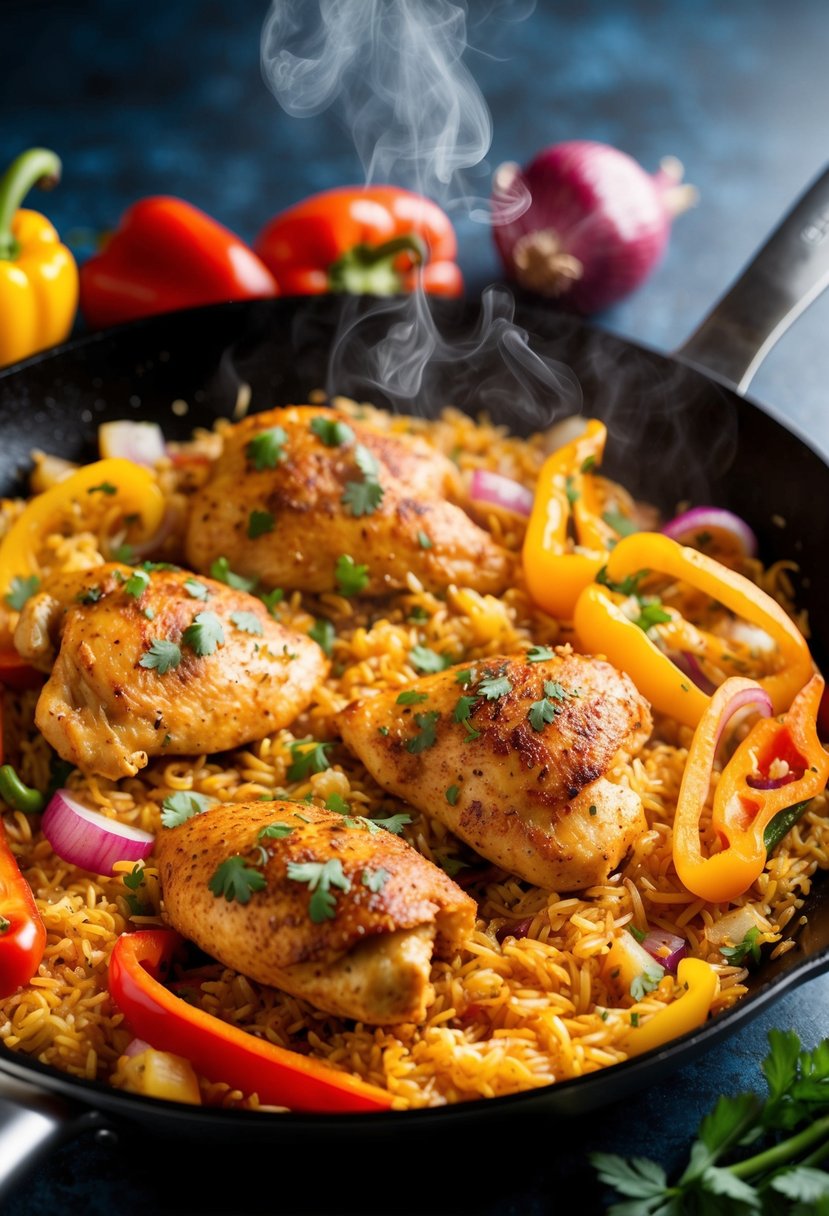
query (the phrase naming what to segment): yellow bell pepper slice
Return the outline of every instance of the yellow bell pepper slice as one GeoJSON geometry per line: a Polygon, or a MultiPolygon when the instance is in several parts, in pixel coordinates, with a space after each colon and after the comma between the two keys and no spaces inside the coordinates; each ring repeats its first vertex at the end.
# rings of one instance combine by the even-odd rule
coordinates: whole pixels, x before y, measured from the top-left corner
{"type": "Polygon", "coordinates": [[[684,990],[681,996],[640,1025],[632,1026],[623,1039],[622,1047],[631,1058],[672,1041],[704,1024],[707,1019],[718,985],[716,973],[707,962],[694,958],[684,958],[679,963],[677,971],[677,983],[684,990]]]}
{"type": "Polygon", "coordinates": [[[586,472],[602,461],[607,434],[606,427],[598,420],[590,419],[582,435],[551,454],[542,467],[536,487],[533,507],[528,523],[522,551],[523,568],[529,594],[538,605],[551,615],[562,620],[570,620],[579,594],[594,578],[607,559],[605,545],[595,549],[596,529],[589,534],[588,509],[584,503],[579,507],[587,479],[586,472]],[[585,550],[580,552],[573,549],[568,530],[571,513],[577,526],[576,537],[585,550]]]}
{"type": "MultiPolygon", "coordinates": [[[[614,585],[642,571],[661,573],[696,588],[768,634],[777,647],[780,669],[757,680],[769,693],[774,713],[785,713],[797,693],[811,677],[814,666],[807,642],[785,610],[752,581],[693,548],[683,546],[659,532],[638,532],[620,540],[609,554],[606,563],[607,581],[614,585]]],[[[655,708],[694,729],[708,706],[710,697],[697,688],[644,631],[627,617],[606,586],[591,585],[580,594],[572,620],[581,645],[587,652],[602,653],[625,671],[655,708]]]]}
{"type": "Polygon", "coordinates": [[[31,499],[12,525],[0,544],[0,600],[7,596],[14,578],[25,578],[36,573],[35,558],[46,537],[66,514],[73,503],[88,504],[90,494],[101,493],[108,507],[118,506],[124,516],[135,515],[141,524],[144,538],[151,536],[159,527],[165,510],[164,496],[150,471],[124,458],[110,458],[84,466],[51,488],[31,499]]]}

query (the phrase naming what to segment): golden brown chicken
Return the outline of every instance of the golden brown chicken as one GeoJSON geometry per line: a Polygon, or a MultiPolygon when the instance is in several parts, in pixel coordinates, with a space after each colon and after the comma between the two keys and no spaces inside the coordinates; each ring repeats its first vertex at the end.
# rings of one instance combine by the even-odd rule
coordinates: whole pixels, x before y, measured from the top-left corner
{"type": "Polygon", "coordinates": [[[216,558],[227,557],[236,573],[260,579],[264,585],[317,593],[338,590],[359,565],[367,570],[351,578],[347,593],[374,596],[406,587],[410,571],[430,590],[438,591],[453,583],[496,594],[509,584],[512,558],[458,506],[447,500],[457,473],[452,462],[419,437],[393,435],[346,418],[334,410],[308,406],[291,406],[252,416],[230,429],[208,482],[193,497],[185,542],[186,561],[198,570],[208,571],[216,558]]]}
{"type": "Polygon", "coordinates": [[[15,633],[15,644],[21,656],[50,674],[37,701],[35,725],[62,758],[85,771],[114,779],[135,774],[154,755],[195,755],[223,751],[263,737],[287,725],[311,702],[316,684],[327,675],[328,661],[315,641],[286,629],[271,617],[261,600],[214,581],[173,569],[147,571],[111,563],[89,571],[55,576],[24,605],[15,633]]]}
{"type": "Polygon", "coordinates": [[[496,657],[420,679],[402,694],[386,692],[350,704],[339,721],[343,739],[381,786],[441,822],[483,856],[530,882],[554,890],[579,890],[604,880],[621,862],[646,823],[638,794],[605,778],[620,751],[636,754],[647,738],[652,723],[649,708],[628,677],[603,661],[562,650],[533,662],[531,657],[496,657]]]}
{"type": "Polygon", "coordinates": [[[423,1021],[433,994],[429,980],[432,956],[451,957],[475,926],[475,903],[440,869],[391,832],[364,818],[343,816],[312,805],[259,801],[218,805],[176,827],[162,830],[157,846],[164,915],[171,925],[211,956],[255,980],[299,996],[328,1012],[376,1025],[423,1021]]]}

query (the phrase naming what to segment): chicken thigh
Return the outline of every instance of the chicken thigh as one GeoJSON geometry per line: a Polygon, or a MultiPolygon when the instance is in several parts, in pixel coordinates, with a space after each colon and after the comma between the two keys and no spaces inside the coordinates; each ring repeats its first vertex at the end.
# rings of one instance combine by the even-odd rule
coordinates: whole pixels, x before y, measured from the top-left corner
{"type": "Polygon", "coordinates": [[[50,673],[38,699],[35,719],[37,727],[62,758],[85,771],[114,779],[134,775],[155,755],[196,755],[223,751],[263,737],[287,725],[311,702],[315,687],[327,674],[329,661],[311,638],[286,629],[271,617],[261,600],[222,584],[173,569],[146,571],[111,563],[88,571],[55,576],[24,605],[15,634],[15,645],[23,658],[50,673]]]}
{"type": "Polygon", "coordinates": [[[580,890],[602,881],[616,868],[646,824],[640,798],[631,790],[605,778],[621,750],[636,755],[652,727],[649,707],[628,677],[603,661],[562,650],[538,661],[522,657],[496,657],[420,679],[402,694],[386,692],[357,701],[346,708],[340,720],[342,738],[381,786],[442,823],[484,857],[533,884],[560,891],[580,890]]]}
{"type": "Polygon", "coordinates": [[[310,804],[258,802],[218,805],[161,834],[156,845],[165,917],[172,926],[211,956],[255,980],[303,998],[327,1012],[376,1025],[423,1021],[432,996],[430,975],[432,956],[449,957],[474,929],[476,904],[441,870],[397,836],[366,819],[341,815],[310,804]]]}
{"type": "Polygon", "coordinates": [[[320,593],[338,589],[338,561],[367,567],[362,586],[348,593],[375,596],[406,587],[409,571],[429,590],[438,591],[453,583],[496,594],[510,583],[512,557],[459,507],[446,499],[457,471],[449,460],[419,437],[393,435],[346,418],[333,410],[307,406],[290,406],[251,416],[231,429],[207,483],[194,495],[185,541],[187,562],[205,572],[217,558],[228,557],[235,571],[270,586],[320,593]]]}

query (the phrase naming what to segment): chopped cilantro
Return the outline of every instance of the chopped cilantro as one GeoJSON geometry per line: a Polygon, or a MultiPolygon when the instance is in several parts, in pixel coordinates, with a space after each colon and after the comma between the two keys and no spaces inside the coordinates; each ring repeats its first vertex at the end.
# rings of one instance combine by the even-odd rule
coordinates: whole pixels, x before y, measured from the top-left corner
{"type": "Polygon", "coordinates": [[[545,697],[534,702],[531,706],[528,712],[527,717],[533,729],[537,732],[543,731],[545,725],[551,723],[555,718],[558,711],[557,707],[553,705],[551,701],[545,697]]]}
{"type": "Polygon", "coordinates": [[[209,597],[210,593],[207,587],[195,578],[188,578],[184,583],[184,588],[189,596],[198,600],[206,601],[209,597]]]}
{"type": "Polygon", "coordinates": [[[147,605],[143,610],[143,614],[145,618],[151,621],[155,618],[155,611],[151,606],[147,605]]]}
{"type": "Polygon", "coordinates": [[[213,654],[217,647],[223,645],[225,640],[222,624],[217,615],[210,611],[202,611],[195,616],[193,623],[183,631],[182,640],[187,645],[200,657],[213,654]]]}
{"type": "Polygon", "coordinates": [[[760,961],[761,954],[758,940],[759,936],[759,930],[757,926],[753,926],[747,930],[742,940],[736,945],[732,947],[725,946],[720,948],[720,954],[730,962],[736,965],[743,963],[750,956],[755,963],[760,961]]]}
{"type": "Polygon", "coordinates": [[[399,813],[388,817],[379,819],[366,819],[366,823],[387,831],[394,835],[399,835],[402,831],[403,827],[412,822],[411,816],[404,813],[399,813]]]}
{"type": "Polygon", "coordinates": [[[436,673],[442,671],[453,663],[451,657],[445,654],[441,654],[424,645],[416,645],[409,653],[409,661],[420,673],[436,673]]]}
{"type": "Polygon", "coordinates": [[[475,670],[471,668],[458,671],[455,677],[456,682],[462,686],[465,687],[474,682],[476,675],[475,670]]]}
{"type": "Polygon", "coordinates": [[[264,635],[264,628],[261,620],[256,614],[250,611],[237,611],[230,614],[230,620],[238,629],[246,633],[259,636],[264,635]]]}
{"type": "Polygon", "coordinates": [[[421,530],[418,530],[417,537],[418,543],[422,549],[427,550],[433,548],[433,543],[428,534],[421,530]]]}
{"type": "Polygon", "coordinates": [[[260,829],[257,835],[257,840],[268,839],[282,839],[290,835],[294,831],[293,827],[283,822],[275,822],[260,829]]]}
{"type": "Polygon", "coordinates": [[[467,722],[472,712],[479,700],[477,696],[463,695],[457,700],[452,716],[454,722],[467,722]]]}
{"type": "Polygon", "coordinates": [[[449,877],[454,878],[461,870],[470,868],[468,863],[451,854],[439,853],[436,856],[436,860],[439,865],[449,877]]]}
{"type": "Polygon", "coordinates": [[[284,600],[284,591],[280,588],[275,588],[268,592],[258,592],[257,596],[265,605],[271,615],[276,617],[276,606],[284,600]]]}
{"type": "Polygon", "coordinates": [[[339,592],[346,597],[360,594],[369,585],[370,579],[367,566],[356,563],[350,555],[344,554],[338,557],[335,568],[335,578],[339,592]]]}
{"type": "Polygon", "coordinates": [[[381,726],[377,728],[379,734],[384,737],[389,735],[389,726],[381,726]]]}
{"type": "Polygon", "coordinates": [[[312,431],[322,442],[327,447],[337,447],[352,443],[355,437],[352,428],[340,420],[330,419],[322,416],[318,416],[312,419],[310,426],[312,431]]]}
{"type": "Polygon", "coordinates": [[[333,745],[330,743],[318,742],[308,738],[292,743],[290,747],[292,762],[288,768],[287,775],[289,781],[302,781],[311,774],[324,771],[331,766],[327,755],[327,749],[333,745]]]}
{"type": "Polygon", "coordinates": [[[177,667],[181,661],[181,650],[176,643],[163,639],[153,639],[150,647],[139,660],[139,665],[145,668],[157,670],[159,674],[163,675],[169,670],[177,667]]]}
{"type": "Polygon", "coordinates": [[[9,930],[11,926],[11,922],[6,918],[0,914],[0,934],[4,934],[9,930]]]}
{"type": "Polygon", "coordinates": [[[658,986],[663,974],[663,970],[661,967],[652,969],[647,968],[633,979],[630,986],[630,994],[633,999],[637,1001],[641,1000],[650,992],[654,991],[658,986]]]}
{"type": "Polygon", "coordinates": [[[82,604],[91,604],[99,602],[103,594],[102,589],[98,586],[92,586],[77,595],[76,600],[82,604]]]}
{"type": "Polygon", "coordinates": [[[259,579],[245,577],[234,573],[229,567],[228,559],[222,555],[211,563],[210,573],[213,578],[235,589],[247,592],[252,592],[259,579]]]}
{"type": "Polygon", "coordinates": [[[111,554],[113,560],[130,565],[134,563],[135,557],[134,548],[131,544],[124,542],[116,547],[111,554]]]}
{"type": "Polygon", "coordinates": [[[568,501],[571,507],[578,501],[581,495],[573,476],[568,475],[565,480],[565,490],[568,501]]]}
{"type": "Polygon", "coordinates": [[[308,635],[316,642],[327,656],[331,657],[336,636],[336,632],[332,622],[324,618],[318,618],[308,631],[308,635]]]}
{"type": "Polygon", "coordinates": [[[603,565],[597,573],[596,582],[607,587],[612,591],[625,596],[637,595],[640,583],[651,573],[646,569],[638,570],[617,583],[610,580],[607,574],[607,567],[603,565]]]}
{"type": "Polygon", "coordinates": [[[289,879],[306,884],[312,893],[309,905],[309,915],[313,923],[321,923],[328,919],[333,919],[336,913],[336,899],[331,890],[333,886],[346,893],[351,890],[351,882],[343,871],[341,862],[337,857],[324,862],[288,862],[287,875],[289,879]]]}
{"type": "Polygon", "coordinates": [[[396,697],[396,704],[405,705],[413,705],[421,703],[428,700],[428,694],[414,690],[404,690],[396,697]]]}
{"type": "Polygon", "coordinates": [[[412,606],[407,619],[411,622],[418,623],[425,621],[429,619],[429,614],[422,605],[417,604],[412,606]]]}
{"type": "Polygon", "coordinates": [[[672,619],[671,614],[663,609],[660,600],[656,597],[644,599],[640,599],[640,615],[633,622],[646,633],[649,629],[658,624],[667,622],[672,619]]]}
{"type": "Polygon", "coordinates": [[[454,784],[447,788],[445,792],[445,797],[450,806],[455,806],[458,800],[460,793],[460,785],[454,784]]]}
{"type": "Polygon", "coordinates": [[[548,646],[542,645],[533,645],[526,654],[526,657],[529,662],[537,662],[550,660],[555,657],[553,649],[548,646]]]}
{"type": "Polygon", "coordinates": [[[143,866],[137,861],[130,872],[122,875],[124,884],[131,890],[136,890],[142,885],[144,878],[143,866]]]}
{"type": "Polygon", "coordinates": [[[497,699],[510,693],[513,686],[508,677],[503,676],[487,676],[481,680],[477,687],[477,692],[489,700],[497,699]]]}
{"type": "Polygon", "coordinates": [[[29,598],[36,593],[40,586],[40,579],[35,575],[25,578],[18,575],[12,578],[9,586],[9,590],[4,597],[6,604],[14,610],[20,611],[29,598]]]}
{"type": "Polygon", "coordinates": [[[634,521],[629,517],[617,510],[608,510],[602,513],[602,520],[621,537],[631,535],[639,530],[634,521]]]}
{"type": "Polygon", "coordinates": [[[367,867],[363,869],[361,880],[363,886],[373,893],[380,893],[388,881],[392,877],[388,871],[381,867],[374,869],[367,867]]]}
{"type": "Polygon", "coordinates": [[[335,793],[327,797],[324,804],[326,809],[341,815],[345,815],[349,813],[350,809],[349,803],[340,795],[335,793]]]}
{"type": "Polygon", "coordinates": [[[597,461],[595,455],[588,455],[582,463],[580,470],[583,473],[591,472],[596,466],[597,461]]]}
{"type": "Polygon", "coordinates": [[[406,750],[414,755],[432,747],[436,742],[436,725],[440,715],[439,711],[431,711],[415,715],[415,722],[419,729],[419,733],[406,742],[406,750]]]}
{"type": "Polygon", "coordinates": [[[348,508],[353,516],[359,517],[373,514],[381,503],[384,493],[382,486],[376,481],[366,480],[362,482],[350,481],[346,483],[345,489],[341,499],[342,503],[348,508]]]}
{"type": "Polygon", "coordinates": [[[202,813],[215,804],[217,799],[192,791],[178,791],[164,798],[162,805],[161,821],[164,827],[173,829],[198,814],[202,813]]]}
{"type": "Polygon", "coordinates": [[[260,871],[247,864],[244,858],[238,855],[233,855],[219,865],[208,883],[209,889],[216,898],[223,896],[228,902],[235,901],[243,905],[248,903],[253,893],[264,889],[267,885],[265,877],[260,871]]]}
{"type": "Polygon", "coordinates": [[[251,539],[256,539],[263,535],[273,532],[275,525],[275,520],[273,515],[267,510],[260,510],[254,509],[249,516],[247,530],[247,536],[251,539]]]}
{"type": "Polygon", "coordinates": [[[117,494],[117,487],[111,483],[105,481],[97,485],[88,488],[86,493],[91,494],[98,492],[111,496],[117,494]]]}
{"type": "Polygon", "coordinates": [[[249,461],[257,471],[275,468],[284,455],[284,446],[288,438],[287,432],[281,427],[277,426],[263,431],[254,436],[247,445],[246,454],[249,461]]]}
{"type": "Polygon", "coordinates": [[[141,569],[135,569],[123,585],[123,589],[125,593],[133,597],[140,597],[149,585],[150,581],[150,575],[141,569]]]}
{"type": "Polygon", "coordinates": [[[543,685],[543,690],[546,697],[552,700],[564,700],[578,695],[575,690],[568,692],[561,684],[556,681],[545,681],[543,685]]]}

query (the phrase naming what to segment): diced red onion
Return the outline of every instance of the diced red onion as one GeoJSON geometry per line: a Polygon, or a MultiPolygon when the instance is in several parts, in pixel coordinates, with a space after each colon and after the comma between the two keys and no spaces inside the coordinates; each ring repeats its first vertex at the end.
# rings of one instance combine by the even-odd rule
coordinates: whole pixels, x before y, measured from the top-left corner
{"type": "Polygon", "coordinates": [[[95,874],[111,874],[116,861],[140,861],[151,852],[154,845],[153,834],[109,818],[84,806],[67,789],[58,789],[44,811],[41,822],[42,830],[57,855],[65,861],[95,874]]]}
{"type": "Polygon", "coordinates": [[[135,1038],[128,1045],[122,1054],[131,1058],[152,1049],[149,1043],[141,1039],[135,1038]]]}
{"type": "Polygon", "coordinates": [[[679,961],[687,955],[687,943],[685,939],[667,931],[659,929],[654,929],[649,931],[641,944],[646,951],[669,972],[675,972],[679,961]]]}
{"type": "Polygon", "coordinates": [[[746,777],[746,784],[755,789],[762,790],[776,790],[782,788],[797,779],[802,774],[793,771],[783,776],[776,778],[757,776],[750,775],[746,777]]]}
{"type": "Polygon", "coordinates": [[[500,474],[482,469],[476,469],[473,474],[471,483],[470,494],[472,501],[497,507],[528,518],[532,511],[534,496],[531,491],[519,483],[500,474]]]}
{"type": "Polygon", "coordinates": [[[138,464],[153,468],[166,454],[167,449],[162,430],[156,423],[147,421],[120,420],[101,424],[98,431],[99,450],[102,458],[121,457],[138,464]]]}
{"type": "Polygon", "coordinates": [[[730,720],[742,709],[751,708],[764,717],[769,717],[772,713],[772,703],[768,692],[762,687],[758,685],[753,687],[738,690],[724,708],[717,729],[717,743],[721,738],[723,733],[730,720]]]}
{"type": "Polygon", "coordinates": [[[684,650],[675,660],[680,669],[684,671],[698,688],[709,695],[715,690],[716,684],[705,675],[695,654],[684,650]]]}
{"type": "Polygon", "coordinates": [[[694,534],[715,530],[725,532],[735,540],[741,553],[745,556],[756,556],[758,546],[756,535],[745,521],[735,514],[725,509],[711,506],[698,506],[680,514],[663,526],[661,530],[664,534],[677,541],[693,541],[694,534]]]}

